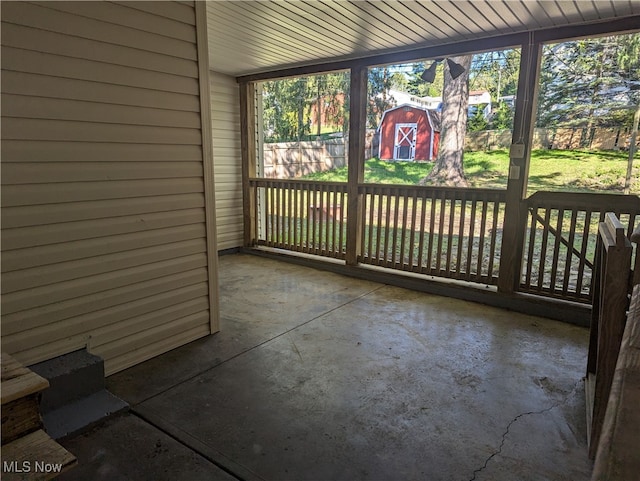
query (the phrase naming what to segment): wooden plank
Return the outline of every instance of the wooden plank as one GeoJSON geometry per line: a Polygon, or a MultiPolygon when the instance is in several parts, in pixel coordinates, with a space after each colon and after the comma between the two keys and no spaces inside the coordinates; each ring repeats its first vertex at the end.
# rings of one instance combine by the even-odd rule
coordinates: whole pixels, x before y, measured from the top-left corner
{"type": "Polygon", "coordinates": [[[39,410],[38,394],[32,394],[27,396],[23,396],[15,400],[2,405],[2,445],[3,445],[38,429],[42,428],[42,421],[39,410]]]}
{"type": "Polygon", "coordinates": [[[460,200],[460,209],[456,215],[456,209],[453,207],[457,205],[456,201],[451,200],[451,216],[449,219],[449,240],[447,244],[447,264],[445,267],[445,272],[450,276],[453,272],[458,278],[462,273],[462,253],[464,245],[464,234],[465,220],[467,212],[467,201],[466,196],[460,200]],[[452,270],[451,257],[453,254],[453,234],[455,226],[456,216],[458,220],[458,244],[457,249],[455,270],[452,270]]]}
{"type": "Polygon", "coordinates": [[[250,188],[249,179],[256,176],[257,161],[256,144],[255,118],[254,114],[255,110],[255,103],[256,85],[252,83],[245,83],[240,86],[240,126],[242,171],[243,211],[244,239],[244,246],[250,247],[256,238],[256,234],[253,230],[255,216],[257,215],[255,191],[250,188]]]}
{"type": "MultiPolygon", "coordinates": [[[[383,255],[380,249],[385,247],[382,241],[383,225],[383,204],[384,202],[383,191],[381,187],[376,187],[377,191],[377,228],[376,243],[375,260],[377,265],[380,265],[383,255]]],[[[386,231],[386,226],[384,228],[386,231]]]]}
{"type": "MultiPolygon", "coordinates": [[[[441,257],[443,243],[444,231],[444,223],[446,206],[447,204],[446,193],[447,192],[443,191],[440,198],[440,203],[439,220],[437,232],[438,238],[436,253],[436,262],[435,269],[437,272],[441,270],[441,257]]],[[[450,209],[454,209],[455,200],[453,198],[450,203],[450,209]]]]}
{"type": "MultiPolygon", "coordinates": [[[[424,267],[423,264],[424,244],[425,238],[425,226],[427,211],[427,199],[425,196],[421,196],[421,206],[420,229],[419,234],[418,253],[417,268],[417,272],[422,272],[424,267]]],[[[432,198],[430,202],[432,208],[434,203],[432,198]]],[[[431,267],[430,266],[430,258],[427,262],[427,266],[431,267]]],[[[428,246],[430,250],[430,245],[428,245],[428,246]]]]}
{"type": "Polygon", "coordinates": [[[570,276],[572,269],[573,260],[575,249],[574,245],[575,241],[575,236],[577,228],[577,216],[578,212],[574,208],[571,212],[568,243],[571,248],[568,248],[565,260],[565,269],[564,278],[562,284],[562,292],[563,296],[567,295],[569,291],[569,286],[570,276]]]}
{"type": "Polygon", "coordinates": [[[413,194],[411,206],[412,206],[411,211],[410,232],[409,247],[408,270],[413,271],[414,269],[414,260],[415,240],[416,222],[417,218],[418,202],[417,194],[415,191],[413,194]]]}
{"type": "Polygon", "coordinates": [[[30,471],[27,478],[36,481],[52,479],[76,465],[77,461],[75,457],[52,439],[41,429],[3,446],[3,461],[5,465],[16,466],[15,470],[3,470],[3,480],[9,481],[25,480],[25,474],[20,468],[29,465],[30,471]]]}
{"type": "Polygon", "coordinates": [[[554,246],[552,260],[552,264],[549,288],[550,288],[552,292],[556,290],[556,281],[558,273],[559,251],[561,243],[562,245],[563,235],[564,209],[560,208],[557,212],[557,220],[554,238],[554,246]]]}
{"type": "Polygon", "coordinates": [[[476,214],[478,202],[476,197],[472,192],[471,199],[471,215],[469,225],[469,230],[467,252],[465,279],[471,282],[472,278],[472,274],[471,270],[472,260],[474,249],[474,243],[475,233],[474,233],[476,226],[475,224],[476,220],[476,214]]]}
{"type": "Polygon", "coordinates": [[[476,281],[480,282],[482,279],[484,259],[484,247],[485,241],[486,229],[488,206],[488,200],[486,197],[481,200],[481,212],[480,231],[478,253],[476,269],[476,281]]]}
{"type": "Polygon", "coordinates": [[[384,205],[385,212],[384,229],[384,239],[382,255],[380,261],[385,267],[388,263],[389,251],[389,242],[391,234],[390,223],[391,225],[391,188],[390,187],[386,188],[383,188],[382,192],[383,192],[385,196],[383,201],[384,205]]]}
{"type": "Polygon", "coordinates": [[[507,186],[504,227],[500,258],[500,267],[498,283],[499,291],[505,293],[513,293],[519,288],[522,269],[524,239],[527,220],[527,213],[523,198],[526,194],[534,125],[534,115],[532,109],[528,106],[530,98],[536,99],[541,61],[542,43],[532,43],[522,45],[521,51],[520,72],[527,72],[527,75],[521,75],[518,83],[516,109],[514,119],[513,138],[512,142],[522,144],[523,154],[521,158],[515,157],[510,158],[510,173],[507,186]]]}
{"type": "Polygon", "coordinates": [[[494,276],[493,271],[494,265],[494,261],[496,257],[496,249],[499,220],[500,205],[499,201],[494,201],[493,207],[494,205],[493,213],[491,235],[490,252],[489,263],[487,275],[491,280],[494,276]]]}
{"type": "Polygon", "coordinates": [[[36,394],[49,387],[49,382],[45,379],[23,366],[8,354],[3,352],[2,355],[2,365],[1,370],[2,382],[1,402],[3,406],[8,403],[15,401],[21,398],[36,394]]]}
{"type": "MultiPolygon", "coordinates": [[[[391,239],[391,260],[390,258],[391,267],[396,267],[396,257],[398,234],[398,222],[400,215],[400,209],[399,202],[400,198],[397,190],[391,189],[390,192],[390,200],[393,205],[393,212],[392,216],[393,220],[393,228],[391,229],[388,228],[391,239]]],[[[391,207],[389,205],[388,210],[391,211],[391,207]]]]}
{"type": "MultiPolygon", "coordinates": [[[[629,269],[631,257],[631,245],[625,235],[624,228],[613,214],[608,213],[605,218],[605,222],[601,222],[599,226],[599,238],[601,239],[602,257],[601,287],[597,321],[597,353],[593,345],[594,337],[591,338],[590,353],[596,352],[595,361],[595,370],[596,378],[593,406],[593,419],[589,441],[589,456],[594,459],[602,429],[616,364],[625,326],[626,311],[628,304],[627,296],[629,269]]],[[[593,355],[591,355],[589,365],[593,365],[593,355]]]]}
{"type": "Polygon", "coordinates": [[[363,202],[358,190],[359,184],[364,182],[364,166],[366,118],[368,81],[368,68],[351,68],[350,75],[350,92],[349,135],[348,155],[347,210],[347,232],[346,261],[347,265],[357,265],[357,260],[361,253],[360,236],[363,202]]]}
{"type": "Polygon", "coordinates": [[[592,479],[602,481],[634,480],[640,470],[640,459],[637,454],[637,435],[640,428],[640,413],[637,408],[640,403],[640,287],[636,286],[632,294],[631,303],[609,396],[601,437],[598,445],[592,479]]]}

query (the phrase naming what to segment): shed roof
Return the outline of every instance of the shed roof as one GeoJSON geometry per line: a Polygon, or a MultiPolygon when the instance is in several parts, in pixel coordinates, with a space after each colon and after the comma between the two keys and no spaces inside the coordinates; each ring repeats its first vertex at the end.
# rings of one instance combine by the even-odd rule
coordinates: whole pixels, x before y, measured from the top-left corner
{"type": "Polygon", "coordinates": [[[436,110],[423,108],[423,107],[407,104],[402,104],[395,107],[390,108],[384,111],[380,123],[380,127],[385,119],[386,114],[389,112],[408,107],[417,110],[425,112],[433,130],[439,132],[441,129],[441,114],[436,110]]]}
{"type": "Polygon", "coordinates": [[[470,48],[482,49],[476,42],[481,39],[533,31],[556,31],[563,26],[580,26],[617,19],[631,19],[636,29],[640,23],[640,0],[597,0],[591,1],[551,0],[527,0],[407,1],[403,0],[365,1],[326,0],[304,1],[248,1],[220,0],[207,2],[208,13],[210,66],[213,70],[233,76],[240,76],[298,66],[312,65],[359,58],[382,53],[400,52],[418,48],[426,48],[471,41],[470,48]]]}

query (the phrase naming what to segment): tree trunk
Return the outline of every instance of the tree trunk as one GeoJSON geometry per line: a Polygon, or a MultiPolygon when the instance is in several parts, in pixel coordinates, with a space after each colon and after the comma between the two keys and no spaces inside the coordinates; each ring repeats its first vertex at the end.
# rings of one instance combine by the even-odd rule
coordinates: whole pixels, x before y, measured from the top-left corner
{"type": "Polygon", "coordinates": [[[439,148],[434,167],[428,176],[421,180],[420,185],[429,184],[467,187],[468,183],[464,174],[463,163],[464,144],[466,132],[467,116],[469,95],[468,90],[468,79],[472,56],[451,57],[451,60],[465,68],[465,72],[456,79],[452,79],[448,66],[445,60],[443,96],[443,106],[441,114],[441,127],[439,148]]]}

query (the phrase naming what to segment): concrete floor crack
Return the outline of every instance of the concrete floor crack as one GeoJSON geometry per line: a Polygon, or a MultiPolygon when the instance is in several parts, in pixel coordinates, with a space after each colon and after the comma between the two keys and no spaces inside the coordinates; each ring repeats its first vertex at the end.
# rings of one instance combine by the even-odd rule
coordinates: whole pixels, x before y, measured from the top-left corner
{"type": "Polygon", "coordinates": [[[563,400],[555,403],[550,407],[537,411],[532,411],[519,414],[512,419],[507,426],[502,436],[500,444],[497,450],[488,456],[481,467],[473,471],[473,474],[469,481],[476,481],[477,475],[486,469],[491,459],[501,454],[506,441],[506,438],[509,433],[512,426],[520,419],[526,416],[543,414],[552,410],[562,405],[566,404],[569,399],[583,381],[583,379],[579,379],[569,393],[565,396],[563,400]]]}

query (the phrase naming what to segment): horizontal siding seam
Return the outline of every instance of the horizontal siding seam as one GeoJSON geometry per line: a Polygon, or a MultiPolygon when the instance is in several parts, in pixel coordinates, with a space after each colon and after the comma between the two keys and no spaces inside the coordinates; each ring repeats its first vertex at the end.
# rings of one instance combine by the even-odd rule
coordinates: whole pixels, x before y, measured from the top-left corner
{"type": "MultiPolygon", "coordinates": [[[[195,37],[193,41],[187,41],[153,32],[126,25],[88,16],[55,8],[56,2],[44,2],[42,3],[32,3],[32,4],[44,9],[52,10],[60,14],[89,20],[93,22],[98,22],[102,24],[109,25],[120,28],[125,28],[134,31],[143,33],[147,35],[155,36],[173,41],[187,43],[195,46],[195,37]]],[[[75,36],[77,35],[67,34],[69,36],[83,39],[86,37],[75,36]]],[[[5,20],[3,19],[4,22],[22,25],[22,24],[5,20]]],[[[193,25],[194,29],[195,31],[195,25],[193,25]]],[[[47,30],[42,28],[41,28],[43,30],[47,30]]]]}

